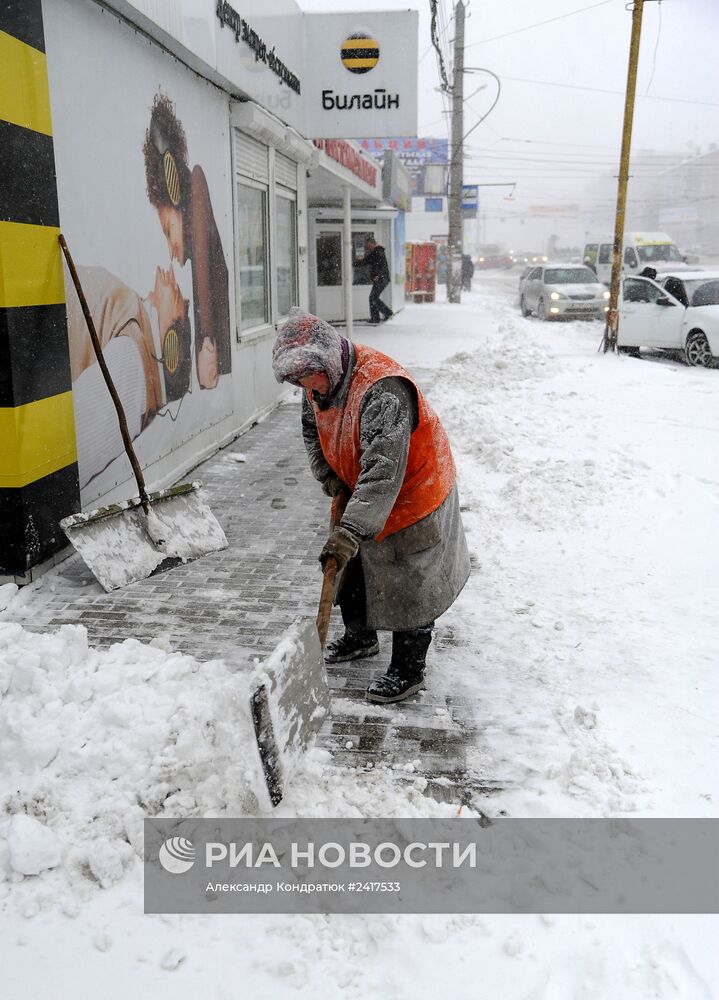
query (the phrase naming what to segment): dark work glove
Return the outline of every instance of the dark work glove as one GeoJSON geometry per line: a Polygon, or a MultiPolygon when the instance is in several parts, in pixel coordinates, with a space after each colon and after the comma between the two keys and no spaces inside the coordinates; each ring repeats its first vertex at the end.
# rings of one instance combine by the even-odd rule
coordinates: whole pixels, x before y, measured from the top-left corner
{"type": "Polygon", "coordinates": [[[338,571],[342,570],[349,560],[355,556],[359,549],[359,543],[355,535],[345,528],[338,526],[333,529],[320,553],[319,560],[324,568],[328,558],[334,558],[337,563],[338,571]]]}
{"type": "Polygon", "coordinates": [[[342,480],[335,473],[330,473],[328,477],[321,484],[324,492],[327,496],[334,497],[338,496],[343,492],[347,491],[347,488],[342,480]]]}

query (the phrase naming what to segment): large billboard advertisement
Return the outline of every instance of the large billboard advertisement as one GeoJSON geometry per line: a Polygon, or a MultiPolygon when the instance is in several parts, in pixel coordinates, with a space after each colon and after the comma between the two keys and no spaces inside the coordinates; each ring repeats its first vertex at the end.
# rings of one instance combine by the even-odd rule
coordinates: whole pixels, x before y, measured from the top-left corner
{"type": "Polygon", "coordinates": [[[378,137],[358,139],[360,146],[375,158],[382,161],[386,151],[392,150],[410,175],[412,196],[433,195],[440,195],[446,192],[446,167],[448,163],[448,140],[443,138],[425,137],[395,137],[378,137]],[[442,182],[439,186],[433,185],[429,188],[425,185],[425,178],[429,166],[440,168],[442,182]]]}
{"type": "MultiPolygon", "coordinates": [[[[181,463],[176,454],[201,435],[219,438],[221,422],[233,411],[229,262],[232,258],[227,101],[223,96],[153,45],[139,45],[134,31],[97,7],[58,0],[45,8],[61,228],[72,252],[109,369],[123,404],[140,463],[146,469],[167,471],[181,463]],[[74,57],[78,38],[82,40],[82,60],[74,57]]],[[[69,342],[82,506],[107,496],[130,479],[115,412],[97,364],[75,289],[66,273],[69,342]]]]}

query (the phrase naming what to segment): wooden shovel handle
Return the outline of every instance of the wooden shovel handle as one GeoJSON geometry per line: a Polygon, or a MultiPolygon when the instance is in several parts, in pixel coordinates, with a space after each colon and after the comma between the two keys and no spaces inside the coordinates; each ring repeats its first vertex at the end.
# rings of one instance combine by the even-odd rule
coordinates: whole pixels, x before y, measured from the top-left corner
{"type": "Polygon", "coordinates": [[[323,582],[317,618],[317,627],[319,635],[321,649],[324,649],[327,636],[334,597],[335,585],[338,568],[335,558],[327,558],[323,572],[323,582]]]}
{"type": "Polygon", "coordinates": [[[87,324],[97,361],[116,410],[121,433],[127,455],[130,461],[137,484],[140,497],[145,513],[149,513],[149,501],[142,471],[133,447],[123,407],[106,364],[103,354],[101,344],[79,278],[76,268],[64,236],[60,234],[58,238],[87,324]]]}
{"type": "MultiPolygon", "coordinates": [[[[326,560],[323,572],[323,582],[317,618],[317,627],[319,635],[321,648],[324,649],[330,621],[332,607],[334,599],[338,565],[334,557],[326,560]]],[[[330,520],[330,529],[334,528],[343,515],[349,499],[349,495],[344,490],[333,499],[330,520]]]]}

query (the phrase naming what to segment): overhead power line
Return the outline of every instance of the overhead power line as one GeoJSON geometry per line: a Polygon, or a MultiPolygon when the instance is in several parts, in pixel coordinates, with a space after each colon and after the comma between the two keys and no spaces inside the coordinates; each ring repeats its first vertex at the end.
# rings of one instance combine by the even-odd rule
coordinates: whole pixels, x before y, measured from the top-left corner
{"type": "MultiPolygon", "coordinates": [[[[624,96],[624,91],[584,86],[573,84],[566,84],[549,81],[543,81],[532,79],[512,77],[504,75],[503,80],[531,84],[537,86],[548,86],[566,89],[579,90],[600,93],[624,96]]],[[[715,102],[698,101],[689,99],[665,97],[643,94],[636,97],[643,99],[671,102],[713,107],[719,107],[719,103],[715,102]]]]}
{"type": "Polygon", "coordinates": [[[662,11],[661,6],[662,0],[659,0],[658,9],[659,13],[659,17],[657,33],[653,54],[652,67],[649,83],[648,82],[644,96],[649,96],[649,91],[654,78],[656,66],[656,59],[661,35],[662,25],[662,11]]]}
{"type": "Polygon", "coordinates": [[[485,73],[491,76],[494,80],[497,86],[497,92],[493,102],[489,108],[469,130],[465,134],[462,138],[463,144],[472,132],[473,132],[482,124],[495,108],[501,96],[501,80],[494,72],[486,68],[474,67],[468,67],[463,71],[468,72],[476,72],[485,73]]]}
{"type": "Polygon", "coordinates": [[[450,88],[445,66],[444,59],[439,40],[437,24],[438,12],[438,0],[430,0],[431,20],[430,32],[432,44],[436,51],[437,55],[440,78],[441,85],[445,92],[449,92],[450,88]]]}
{"type": "Polygon", "coordinates": [[[478,41],[466,46],[467,49],[525,32],[541,26],[565,19],[608,4],[613,0],[600,0],[600,2],[542,21],[538,22],[498,35],[478,41]]]}

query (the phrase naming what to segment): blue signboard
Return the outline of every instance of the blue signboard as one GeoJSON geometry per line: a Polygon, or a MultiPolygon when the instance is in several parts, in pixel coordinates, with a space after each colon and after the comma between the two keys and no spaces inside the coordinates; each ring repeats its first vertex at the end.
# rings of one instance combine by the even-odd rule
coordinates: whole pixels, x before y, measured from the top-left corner
{"type": "Polygon", "coordinates": [[[425,212],[441,212],[443,208],[443,199],[440,197],[434,197],[430,198],[425,198],[425,212]]]}
{"type": "Polygon", "coordinates": [[[478,185],[462,185],[462,191],[461,208],[464,216],[468,218],[476,218],[478,209],[478,185]]]}

